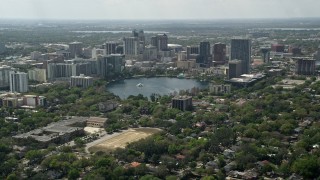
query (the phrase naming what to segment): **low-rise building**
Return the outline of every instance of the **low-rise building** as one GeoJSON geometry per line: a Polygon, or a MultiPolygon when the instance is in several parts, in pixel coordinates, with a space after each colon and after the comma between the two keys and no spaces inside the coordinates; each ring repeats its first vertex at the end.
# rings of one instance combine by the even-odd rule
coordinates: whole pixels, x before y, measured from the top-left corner
{"type": "Polygon", "coordinates": [[[90,117],[87,121],[87,126],[90,127],[103,128],[105,126],[107,119],[107,118],[94,117],[90,117]]]}
{"type": "Polygon", "coordinates": [[[39,106],[45,106],[46,104],[46,98],[44,96],[30,95],[25,95],[22,97],[23,101],[23,105],[28,106],[34,107],[39,106]]]}
{"type": "Polygon", "coordinates": [[[256,74],[244,74],[240,76],[242,77],[238,78],[233,78],[229,80],[225,81],[229,83],[230,83],[235,86],[240,86],[245,87],[249,86],[253,84],[259,80],[263,79],[266,76],[263,74],[259,74],[260,73],[256,74]]]}
{"type": "Polygon", "coordinates": [[[43,96],[31,95],[27,95],[21,96],[21,94],[19,93],[8,93],[4,94],[1,94],[0,97],[0,107],[6,107],[17,108],[21,107],[26,108],[34,108],[38,106],[46,106],[47,102],[46,99],[47,98],[43,96]]]}
{"type": "Polygon", "coordinates": [[[270,76],[282,76],[284,72],[283,69],[271,69],[269,70],[268,70],[267,74],[270,76]]]}
{"type": "Polygon", "coordinates": [[[16,108],[21,106],[22,105],[21,101],[17,100],[19,99],[15,97],[5,97],[0,99],[0,103],[1,107],[5,107],[16,108]]]}
{"type": "Polygon", "coordinates": [[[25,133],[13,136],[14,139],[19,143],[26,143],[26,140],[29,139],[33,140],[36,142],[40,143],[40,145],[45,146],[49,145],[51,143],[61,144],[69,141],[76,136],[84,134],[84,127],[88,118],[86,117],[71,117],[64,120],[56,122],[50,124],[45,127],[36,129],[25,133]]]}
{"type": "Polygon", "coordinates": [[[188,70],[196,67],[196,63],[195,60],[187,60],[185,61],[177,61],[176,64],[177,64],[177,68],[188,70]]]}

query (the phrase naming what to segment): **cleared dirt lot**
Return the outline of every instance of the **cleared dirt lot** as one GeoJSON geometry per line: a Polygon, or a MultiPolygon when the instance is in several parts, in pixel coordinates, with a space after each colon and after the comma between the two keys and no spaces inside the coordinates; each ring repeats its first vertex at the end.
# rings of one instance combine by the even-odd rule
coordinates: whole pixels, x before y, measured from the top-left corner
{"type": "Polygon", "coordinates": [[[88,149],[89,152],[95,152],[100,151],[109,152],[118,148],[125,148],[129,143],[134,142],[152,135],[161,131],[160,129],[152,128],[140,128],[136,129],[129,129],[125,131],[114,136],[111,136],[103,141],[89,148],[88,149]]]}

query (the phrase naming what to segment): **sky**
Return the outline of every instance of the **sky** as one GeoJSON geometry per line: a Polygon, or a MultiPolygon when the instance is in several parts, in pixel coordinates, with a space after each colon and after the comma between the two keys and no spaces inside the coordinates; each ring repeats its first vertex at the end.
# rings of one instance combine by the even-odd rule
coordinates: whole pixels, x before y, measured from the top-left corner
{"type": "Polygon", "coordinates": [[[320,17],[320,0],[0,0],[0,19],[5,19],[9,18],[16,19],[82,19],[86,20],[95,19],[111,20],[124,19],[128,20],[133,19],[160,19],[222,19],[245,18],[285,18],[308,17],[320,17]]]}

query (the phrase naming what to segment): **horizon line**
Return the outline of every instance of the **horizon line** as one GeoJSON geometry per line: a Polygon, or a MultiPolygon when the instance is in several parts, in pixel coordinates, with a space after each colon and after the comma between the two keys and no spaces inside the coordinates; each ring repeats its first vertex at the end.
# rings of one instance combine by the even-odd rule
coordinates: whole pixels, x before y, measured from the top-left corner
{"type": "Polygon", "coordinates": [[[111,19],[95,18],[86,19],[76,18],[1,18],[0,16],[0,21],[7,20],[12,20],[17,21],[15,20],[22,21],[211,21],[232,20],[288,20],[309,19],[320,19],[320,17],[270,17],[264,17],[254,18],[256,17],[250,18],[175,18],[177,19],[169,18],[165,18],[161,19],[153,18],[145,19],[147,18],[139,18],[133,19],[127,18],[129,19],[123,18],[119,19],[115,19],[109,18],[111,19]]]}

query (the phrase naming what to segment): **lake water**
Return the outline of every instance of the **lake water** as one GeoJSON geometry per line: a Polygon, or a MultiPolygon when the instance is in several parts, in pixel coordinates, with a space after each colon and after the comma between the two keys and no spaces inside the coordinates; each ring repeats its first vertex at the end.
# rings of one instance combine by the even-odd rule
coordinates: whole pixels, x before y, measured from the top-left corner
{"type": "Polygon", "coordinates": [[[179,92],[181,90],[189,90],[193,88],[193,87],[197,87],[201,89],[208,87],[208,82],[202,82],[192,79],[183,79],[163,77],[159,77],[155,78],[141,78],[127,79],[110,83],[107,86],[107,90],[113,93],[118,96],[122,99],[126,99],[129,95],[137,95],[141,94],[149,98],[151,94],[155,93],[162,95],[168,95],[175,92],[179,92]],[[141,87],[137,86],[140,82],[143,86],[141,87]]]}

